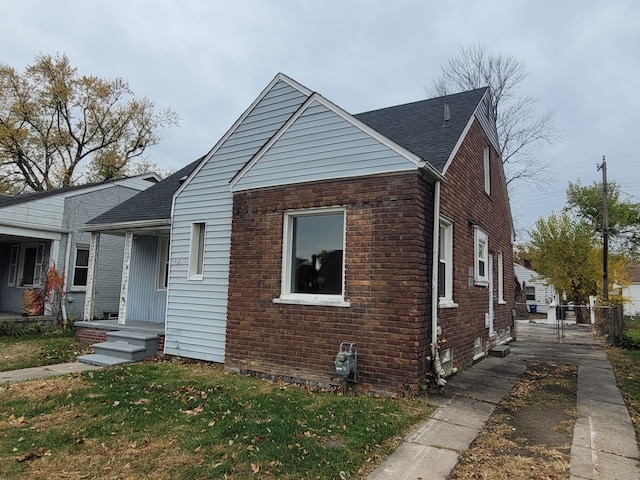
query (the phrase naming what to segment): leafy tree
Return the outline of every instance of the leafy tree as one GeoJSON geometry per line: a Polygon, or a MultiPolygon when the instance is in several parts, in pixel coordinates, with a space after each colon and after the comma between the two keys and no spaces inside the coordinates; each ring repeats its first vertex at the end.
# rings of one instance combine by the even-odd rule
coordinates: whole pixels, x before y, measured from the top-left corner
{"type": "Polygon", "coordinates": [[[520,95],[516,92],[528,74],[525,64],[513,55],[496,54],[487,52],[483,44],[475,44],[467,47],[460,47],[458,55],[452,58],[442,68],[442,73],[428,92],[433,95],[444,95],[489,86],[492,93],[492,106],[500,142],[501,155],[505,170],[507,186],[518,180],[540,184],[544,183],[550,166],[548,161],[542,161],[534,156],[536,147],[543,143],[554,144],[561,134],[555,125],[553,112],[547,111],[538,115],[536,108],[539,99],[532,96],[520,95]]]}
{"type": "MultiPolygon", "coordinates": [[[[538,219],[533,230],[529,232],[531,238],[529,251],[532,258],[533,268],[547,279],[557,292],[563,293],[577,305],[587,305],[589,296],[597,294],[598,276],[600,269],[592,232],[588,224],[574,220],[567,213],[559,215],[553,213],[546,219],[542,218],[538,219]]],[[[587,323],[586,313],[579,307],[576,311],[576,322],[581,323],[587,323]]]]}
{"type": "MultiPolygon", "coordinates": [[[[621,198],[620,184],[608,180],[607,185],[608,221],[608,228],[611,250],[617,253],[629,255],[636,258],[640,257],[640,204],[628,202],[621,198]]],[[[577,218],[590,224],[594,232],[602,233],[603,223],[603,205],[602,182],[595,182],[591,185],[583,186],[579,181],[575,183],[570,182],[567,191],[567,206],[564,211],[572,212],[577,218]]]]}
{"type": "Polygon", "coordinates": [[[92,76],[80,76],[66,56],[39,55],[22,75],[11,67],[0,63],[0,170],[4,191],[40,191],[69,186],[77,182],[114,179],[125,176],[138,158],[151,146],[158,144],[161,139],[159,132],[161,128],[177,125],[178,117],[170,108],[158,110],[148,98],[135,98],[127,83],[121,79],[107,80],[92,76]]]}

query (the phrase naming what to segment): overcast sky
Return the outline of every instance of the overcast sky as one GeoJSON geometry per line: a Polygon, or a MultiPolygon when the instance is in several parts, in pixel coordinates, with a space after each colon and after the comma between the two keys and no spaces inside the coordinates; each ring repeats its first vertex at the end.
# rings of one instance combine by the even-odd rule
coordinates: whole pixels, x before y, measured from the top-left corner
{"type": "Polygon", "coordinates": [[[567,183],[580,179],[584,185],[602,178],[596,167],[606,154],[609,180],[617,181],[630,200],[640,203],[640,0],[576,0],[388,1],[382,0],[278,1],[147,0],[111,1],[81,0],[0,0],[0,61],[22,71],[39,54],[66,54],[80,73],[127,80],[136,95],[149,97],[159,107],[171,107],[181,117],[180,126],[165,132],[164,142],[148,151],[148,157],[163,168],[179,169],[208,151],[279,71],[284,73],[353,114],[423,99],[445,62],[463,46],[481,42],[489,52],[515,55],[528,66],[529,74],[520,93],[539,97],[539,110],[552,110],[563,135],[559,143],[539,150],[539,158],[553,162],[549,185],[540,190],[520,185],[510,199],[519,238],[524,238],[536,219],[563,208],[567,183]]]}

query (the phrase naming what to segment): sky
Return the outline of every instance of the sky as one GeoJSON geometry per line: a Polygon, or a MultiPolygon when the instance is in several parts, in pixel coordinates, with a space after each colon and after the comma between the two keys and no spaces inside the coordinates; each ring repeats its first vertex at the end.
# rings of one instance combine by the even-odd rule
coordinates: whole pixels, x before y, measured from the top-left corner
{"type": "Polygon", "coordinates": [[[552,165],[543,187],[520,183],[511,190],[511,206],[518,240],[524,240],[537,219],[562,210],[565,204],[567,184],[580,180],[585,186],[603,178],[597,167],[606,158],[608,180],[618,182],[625,199],[640,203],[640,0],[484,0],[480,1],[382,0],[233,0],[130,0],[126,2],[87,0],[0,0],[0,62],[22,72],[40,54],[66,54],[80,74],[125,79],[137,97],[148,97],[160,108],[169,107],[180,116],[180,125],[163,132],[163,141],[146,152],[149,159],[164,169],[177,170],[208,152],[274,77],[280,71],[353,114],[425,99],[442,66],[464,46],[483,44],[488,52],[518,57],[530,72],[517,93],[536,97],[539,112],[552,111],[562,136],[556,144],[540,146],[535,157],[552,165]]]}

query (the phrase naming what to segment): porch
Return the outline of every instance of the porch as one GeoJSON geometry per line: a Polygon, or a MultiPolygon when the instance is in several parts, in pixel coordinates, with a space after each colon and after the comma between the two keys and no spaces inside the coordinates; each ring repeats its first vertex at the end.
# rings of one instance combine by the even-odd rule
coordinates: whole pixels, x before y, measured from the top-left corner
{"type": "Polygon", "coordinates": [[[38,323],[46,324],[51,325],[55,325],[57,321],[56,316],[51,315],[47,315],[25,316],[19,312],[0,312],[0,323],[9,323],[19,325],[24,325],[38,323]]]}

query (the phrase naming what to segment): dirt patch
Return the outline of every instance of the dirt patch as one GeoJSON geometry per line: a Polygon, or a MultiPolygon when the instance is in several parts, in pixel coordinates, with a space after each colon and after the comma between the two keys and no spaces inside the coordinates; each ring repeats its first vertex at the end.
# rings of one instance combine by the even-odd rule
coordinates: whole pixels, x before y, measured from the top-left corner
{"type": "Polygon", "coordinates": [[[69,394],[84,385],[84,380],[79,376],[60,376],[60,377],[22,382],[12,384],[0,385],[0,390],[3,400],[15,400],[24,399],[36,402],[41,402],[53,397],[69,394]]]}
{"type": "Polygon", "coordinates": [[[550,362],[532,362],[512,391],[497,407],[481,433],[461,457],[458,465],[449,478],[453,480],[464,479],[569,479],[570,450],[576,414],[577,369],[576,365],[560,365],[550,362]]]}

